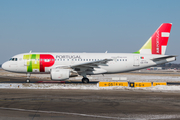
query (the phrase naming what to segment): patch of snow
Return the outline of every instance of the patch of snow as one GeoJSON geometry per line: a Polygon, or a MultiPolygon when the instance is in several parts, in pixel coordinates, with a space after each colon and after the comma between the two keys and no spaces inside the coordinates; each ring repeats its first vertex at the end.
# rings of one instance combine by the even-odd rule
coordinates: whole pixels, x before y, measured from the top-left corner
{"type": "Polygon", "coordinates": [[[136,87],[137,88],[129,87],[118,86],[104,87],[99,87],[98,84],[60,84],[56,83],[58,84],[46,83],[1,83],[0,85],[0,89],[75,89],[92,90],[103,90],[101,89],[108,90],[138,90],[155,91],[180,91],[180,86],[166,86],[162,85],[149,87],[142,87],[144,88],[136,87]]]}

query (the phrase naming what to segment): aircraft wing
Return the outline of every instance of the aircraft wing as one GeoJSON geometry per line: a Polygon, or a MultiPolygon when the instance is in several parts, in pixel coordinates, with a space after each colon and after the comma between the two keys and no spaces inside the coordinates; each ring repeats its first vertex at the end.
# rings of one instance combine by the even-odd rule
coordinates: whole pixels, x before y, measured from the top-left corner
{"type": "Polygon", "coordinates": [[[99,68],[99,65],[103,66],[107,66],[107,64],[105,64],[109,61],[113,61],[113,59],[103,59],[101,60],[88,62],[79,64],[76,64],[68,66],[64,65],[54,67],[56,68],[67,69],[72,69],[77,72],[79,73],[87,71],[94,71],[94,68],[99,68]]]}
{"type": "Polygon", "coordinates": [[[164,60],[168,58],[177,57],[176,55],[169,55],[171,56],[166,56],[155,58],[154,58],[150,60],[157,61],[164,60]]]}
{"type": "Polygon", "coordinates": [[[103,60],[89,62],[78,64],[68,66],[74,69],[77,68],[88,68],[86,69],[91,68],[98,68],[99,64],[100,65],[104,66],[102,65],[107,66],[106,62],[107,63],[109,61],[113,61],[113,59],[101,59],[103,60]]]}

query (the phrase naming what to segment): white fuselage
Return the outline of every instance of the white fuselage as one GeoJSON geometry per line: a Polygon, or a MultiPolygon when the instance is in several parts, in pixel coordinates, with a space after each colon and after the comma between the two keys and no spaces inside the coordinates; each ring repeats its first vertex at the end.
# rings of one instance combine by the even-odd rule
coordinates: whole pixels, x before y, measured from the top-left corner
{"type": "Polygon", "coordinates": [[[97,72],[87,72],[87,74],[102,74],[118,73],[136,70],[160,64],[170,62],[175,60],[175,57],[168,58],[166,59],[162,59],[158,61],[154,61],[151,59],[167,56],[165,55],[148,55],[138,54],[118,53],[27,53],[23,54],[20,54],[12,57],[15,59],[5,62],[2,66],[2,68],[8,71],[14,72],[25,73],[49,73],[51,69],[59,67],[67,66],[70,67],[72,66],[90,62],[97,61],[105,59],[112,59],[112,61],[108,61],[107,64],[102,64],[97,67],[99,68],[93,68],[101,71],[97,72]],[[49,55],[53,56],[53,60],[48,58],[38,58],[37,55],[41,56],[45,55],[49,55]],[[53,61],[55,62],[48,66],[44,66],[44,72],[39,66],[41,65],[42,67],[44,63],[52,62],[53,61]],[[31,54],[36,54],[36,58],[32,58],[25,59],[25,55],[33,55],[31,54]],[[33,64],[30,68],[29,65],[32,63],[33,64]],[[42,63],[40,62],[43,61],[42,63]]]}

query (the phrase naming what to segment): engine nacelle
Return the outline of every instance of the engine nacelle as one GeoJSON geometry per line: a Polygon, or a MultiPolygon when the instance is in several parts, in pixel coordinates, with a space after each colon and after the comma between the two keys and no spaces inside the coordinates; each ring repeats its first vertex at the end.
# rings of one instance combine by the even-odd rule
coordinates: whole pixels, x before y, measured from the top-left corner
{"type": "Polygon", "coordinates": [[[69,79],[70,74],[70,70],[68,69],[51,69],[50,76],[51,74],[51,80],[62,80],[69,79]]]}

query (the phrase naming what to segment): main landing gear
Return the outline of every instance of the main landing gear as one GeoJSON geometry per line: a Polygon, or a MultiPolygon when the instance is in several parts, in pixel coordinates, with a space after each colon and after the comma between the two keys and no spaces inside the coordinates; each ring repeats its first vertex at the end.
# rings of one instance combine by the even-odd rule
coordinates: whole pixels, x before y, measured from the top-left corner
{"type": "Polygon", "coordinates": [[[81,73],[81,76],[83,76],[82,81],[82,83],[89,83],[89,80],[86,76],[86,72],[81,73]]]}
{"type": "Polygon", "coordinates": [[[27,74],[26,83],[30,83],[30,75],[32,74],[28,73],[27,74]]]}
{"type": "Polygon", "coordinates": [[[82,83],[89,83],[89,79],[85,77],[82,78],[82,83]]]}

